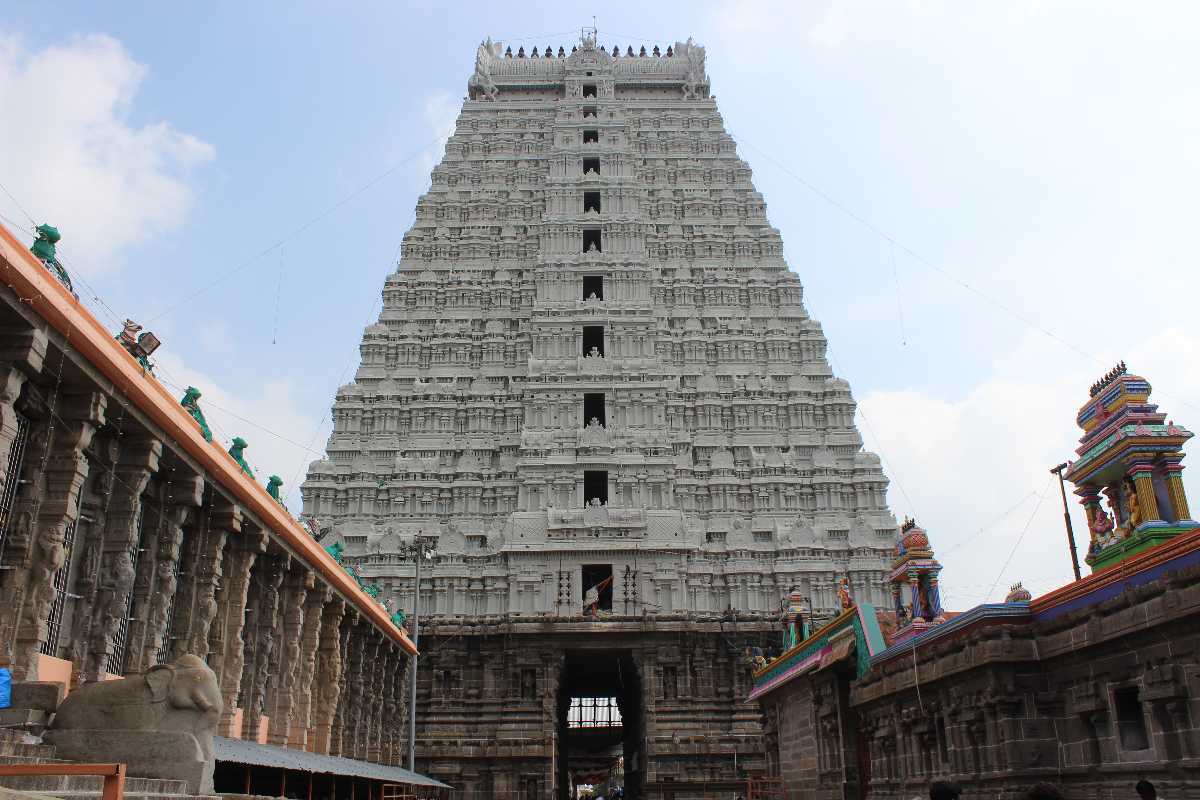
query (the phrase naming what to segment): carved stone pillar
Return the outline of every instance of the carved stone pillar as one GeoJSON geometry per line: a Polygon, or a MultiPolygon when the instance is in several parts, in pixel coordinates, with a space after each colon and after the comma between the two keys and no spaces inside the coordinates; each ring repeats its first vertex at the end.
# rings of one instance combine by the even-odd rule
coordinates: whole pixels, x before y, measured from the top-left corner
{"type": "Polygon", "coordinates": [[[271,677],[270,667],[278,640],[280,589],[289,566],[290,556],[284,553],[268,553],[258,559],[255,570],[257,583],[252,609],[248,609],[245,665],[242,673],[241,692],[243,715],[242,738],[257,742],[260,721],[264,715],[267,680],[271,677]]]}
{"type": "Polygon", "coordinates": [[[244,633],[252,571],[259,556],[266,552],[268,538],[266,533],[249,525],[244,525],[242,533],[228,538],[222,563],[224,579],[217,596],[218,614],[209,634],[209,665],[218,677],[223,699],[222,717],[218,727],[219,734],[228,737],[239,735],[234,726],[245,659],[245,644],[244,633]]]}
{"type": "Polygon", "coordinates": [[[193,510],[202,504],[204,483],[203,478],[190,473],[184,465],[173,465],[161,471],[157,489],[157,503],[144,509],[145,519],[142,528],[142,553],[138,561],[134,589],[134,598],[129,628],[125,674],[145,671],[160,662],[160,654],[167,655],[164,645],[169,634],[168,627],[178,585],[177,573],[180,569],[180,556],[185,524],[193,510]]]}
{"type": "Polygon", "coordinates": [[[7,472],[13,444],[16,438],[18,429],[15,405],[29,376],[39,374],[42,368],[48,342],[47,333],[38,329],[0,330],[0,492],[6,486],[9,478],[7,472]]]}
{"type": "Polygon", "coordinates": [[[192,542],[189,552],[190,561],[184,566],[174,607],[171,636],[171,662],[188,653],[207,659],[211,629],[218,612],[217,595],[223,573],[222,566],[227,538],[230,534],[237,535],[242,527],[241,509],[210,490],[209,502],[201,509],[196,523],[189,532],[192,542]]]}
{"type": "Polygon", "coordinates": [[[356,714],[359,697],[359,683],[358,678],[361,668],[362,639],[359,633],[360,619],[356,610],[343,624],[342,637],[342,674],[343,690],[333,723],[330,746],[330,755],[348,756],[353,750],[352,733],[352,722],[356,714]]]}
{"type": "Polygon", "coordinates": [[[302,657],[303,634],[306,628],[307,595],[315,586],[314,574],[307,565],[297,562],[288,574],[285,583],[281,613],[282,637],[276,649],[278,654],[279,668],[273,671],[277,681],[273,695],[268,697],[267,707],[270,718],[268,743],[283,746],[288,744],[292,730],[294,712],[298,703],[298,688],[300,681],[300,671],[304,664],[302,657]]]}
{"type": "Polygon", "coordinates": [[[7,546],[17,548],[24,570],[8,577],[11,584],[0,598],[8,624],[0,623],[0,640],[12,643],[12,668],[15,679],[36,680],[39,650],[46,641],[50,611],[58,594],[54,579],[67,558],[66,535],[77,519],[79,495],[90,468],[85,453],[97,428],[103,424],[107,397],[97,392],[74,395],[55,394],[47,403],[49,418],[44,433],[47,443],[42,462],[36,465],[27,501],[18,502],[15,513],[26,514],[26,532],[33,531],[33,537],[10,536],[7,546]]]}
{"type": "Polygon", "coordinates": [[[313,690],[317,668],[318,651],[325,608],[333,596],[332,590],[323,583],[308,591],[305,599],[304,620],[299,649],[298,677],[292,718],[289,728],[287,746],[302,750],[307,750],[313,718],[314,701],[313,690]]]}
{"type": "Polygon", "coordinates": [[[107,483],[108,497],[103,529],[99,545],[99,576],[87,650],[80,678],[85,681],[100,680],[105,672],[121,673],[121,665],[110,663],[120,643],[119,637],[125,634],[136,574],[135,569],[143,509],[142,496],[159,467],[163,443],[153,438],[124,436],[117,443],[120,452],[112,469],[113,480],[107,483]]]}
{"type": "Polygon", "coordinates": [[[367,628],[367,643],[364,650],[362,690],[362,700],[358,717],[354,756],[359,759],[372,760],[372,750],[376,760],[378,757],[378,746],[372,744],[377,732],[382,701],[381,689],[382,685],[385,645],[379,633],[373,628],[367,628]]]}
{"type": "Polygon", "coordinates": [[[346,603],[341,597],[334,597],[324,607],[321,618],[317,662],[317,695],[314,699],[312,730],[307,748],[310,752],[330,754],[332,729],[340,698],[343,674],[341,631],[343,619],[346,612],[346,603]]]}

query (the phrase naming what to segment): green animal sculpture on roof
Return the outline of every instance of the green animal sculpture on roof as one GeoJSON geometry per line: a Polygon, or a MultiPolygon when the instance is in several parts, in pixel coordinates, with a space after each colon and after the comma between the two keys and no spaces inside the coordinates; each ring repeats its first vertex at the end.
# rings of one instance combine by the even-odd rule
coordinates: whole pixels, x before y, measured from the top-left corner
{"type": "Polygon", "coordinates": [[[254,478],[254,474],[251,468],[243,456],[244,451],[249,445],[240,437],[235,437],[228,452],[231,457],[238,463],[244,473],[252,479],[254,478]]]}
{"type": "Polygon", "coordinates": [[[326,550],[334,559],[337,563],[341,564],[343,560],[344,547],[343,543],[339,541],[326,548],[326,550]]]}
{"type": "Polygon", "coordinates": [[[198,400],[202,395],[200,391],[194,387],[188,386],[181,401],[181,405],[198,424],[202,435],[206,442],[212,442],[213,439],[212,432],[207,423],[203,413],[199,407],[198,400]]]}
{"type": "Polygon", "coordinates": [[[381,592],[382,587],[378,584],[367,584],[363,583],[362,587],[365,593],[374,599],[378,598],[381,592]]]}
{"type": "Polygon", "coordinates": [[[43,224],[36,227],[37,238],[31,247],[31,252],[50,269],[55,272],[60,281],[74,294],[72,283],[65,269],[58,260],[56,256],[56,244],[62,239],[59,231],[54,226],[43,224]]]}
{"type": "Polygon", "coordinates": [[[266,488],[269,495],[281,505],[284,505],[280,495],[280,491],[283,481],[278,475],[270,475],[266,488]]]}
{"type": "Polygon", "coordinates": [[[403,628],[406,623],[406,615],[402,610],[398,610],[390,615],[392,624],[398,628],[403,628]]]}

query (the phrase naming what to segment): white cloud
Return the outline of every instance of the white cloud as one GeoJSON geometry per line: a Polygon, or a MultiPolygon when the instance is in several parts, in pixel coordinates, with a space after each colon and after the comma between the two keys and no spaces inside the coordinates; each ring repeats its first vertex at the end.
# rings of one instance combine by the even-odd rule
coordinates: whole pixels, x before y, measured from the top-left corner
{"type": "Polygon", "coordinates": [[[155,356],[158,375],[168,389],[181,397],[188,385],[198,387],[203,393],[200,405],[217,441],[227,449],[233,437],[239,436],[249,443],[245,455],[255,473],[256,481],[265,486],[269,475],[277,474],[284,480],[283,493],[291,512],[299,514],[301,507],[298,484],[304,480],[306,465],[323,456],[319,449],[323,440],[317,438],[311,450],[307,448],[318,421],[304,413],[295,402],[296,384],[290,379],[257,380],[233,387],[223,386],[210,375],[189,366],[177,355],[167,352],[155,356]]]}
{"type": "MultiPolygon", "coordinates": [[[[950,607],[959,611],[981,602],[1001,600],[1012,582],[1020,580],[1037,595],[1072,580],[1058,488],[1048,469],[1073,457],[1080,433],[1074,422],[1075,412],[1088,399],[1087,388],[1106,369],[1063,354],[1039,335],[1031,333],[995,364],[991,374],[958,399],[950,400],[919,389],[883,390],[866,393],[859,404],[868,423],[862,425],[869,449],[882,449],[890,478],[889,504],[898,517],[913,514],[927,531],[944,567],[943,580],[950,607]],[[1011,554],[1012,562],[1000,571],[1011,554]]],[[[1151,400],[1186,427],[1200,427],[1200,410],[1190,399],[1200,396],[1200,375],[1181,372],[1176,365],[1194,362],[1200,354],[1200,337],[1188,330],[1164,326],[1139,341],[1131,342],[1125,357],[1132,372],[1146,376],[1155,387],[1151,400]],[[1173,385],[1155,383],[1155,375],[1172,377],[1173,385]]],[[[1067,491],[1081,559],[1088,543],[1082,514],[1068,482],[1067,491]]],[[[1200,503],[1200,466],[1184,473],[1191,501],[1200,503]]]]}
{"type": "Polygon", "coordinates": [[[443,156],[447,140],[454,130],[457,118],[462,106],[461,100],[447,91],[438,91],[426,96],[422,104],[422,118],[429,135],[437,137],[437,141],[423,152],[417,163],[418,173],[428,181],[432,169],[439,163],[443,156]]]}
{"type": "Polygon", "coordinates": [[[841,44],[845,40],[849,30],[849,18],[846,12],[840,7],[836,5],[831,5],[823,18],[809,29],[808,36],[809,42],[816,46],[831,47],[841,44]]]}
{"type": "MultiPolygon", "coordinates": [[[[72,254],[86,254],[90,272],[113,268],[122,249],[182,224],[193,202],[190,170],[214,158],[214,147],[161,121],[139,126],[131,122],[131,110],[146,71],[117,41],[105,35],[89,35],[37,51],[29,51],[16,36],[0,36],[0,107],[10,113],[5,125],[0,125],[0,179],[37,221],[55,224],[63,234],[62,251],[69,263],[72,254]]],[[[26,224],[25,217],[6,196],[0,200],[5,215],[26,224]]]]}

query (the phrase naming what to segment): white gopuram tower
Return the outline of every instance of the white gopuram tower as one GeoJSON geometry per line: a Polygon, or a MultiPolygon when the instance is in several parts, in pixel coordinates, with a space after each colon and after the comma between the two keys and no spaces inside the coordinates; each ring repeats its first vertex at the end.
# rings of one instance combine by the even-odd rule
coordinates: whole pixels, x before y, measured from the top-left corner
{"type": "Polygon", "coordinates": [[[817,621],[838,613],[837,583],[848,576],[856,600],[884,606],[896,533],[879,459],[863,451],[848,383],[831,375],[822,328],[803,309],[801,283],[782,258],[782,242],[709,93],[704,50],[690,41],[648,54],[608,52],[587,34],[575,48],[536,56],[481,44],[457,127],[404,239],[402,260],[384,286],[381,318],[364,332],[356,380],[338,390],[326,458],[311,465],[303,489],[304,509],[344,545],[347,561],[394,606],[412,613],[414,566],[405,546],[418,534],[436,538],[436,558],[422,567],[419,765],[476,797],[555,797],[608,761],[575,747],[565,711],[585,691],[608,693],[622,704],[625,782],[648,796],[665,780],[694,781],[713,759],[679,744],[680,727],[741,753],[743,768],[762,752],[744,734],[759,724],[756,711],[739,706],[748,688],[740,650],[745,635],[768,636],[790,591],[800,590],[817,621]],[[710,713],[689,723],[687,709],[710,695],[730,704],[716,730],[710,713]],[[532,743],[493,754],[445,742],[506,738],[532,743]],[[599,647],[622,680],[605,689],[601,657],[578,657],[599,647]],[[681,710],[665,728],[662,719],[674,702],[681,710]]]}

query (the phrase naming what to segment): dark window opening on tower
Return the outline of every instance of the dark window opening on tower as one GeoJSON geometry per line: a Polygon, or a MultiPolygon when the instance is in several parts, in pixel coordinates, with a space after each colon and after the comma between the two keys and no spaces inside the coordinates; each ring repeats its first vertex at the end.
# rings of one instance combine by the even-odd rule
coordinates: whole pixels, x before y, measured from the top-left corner
{"type": "Polygon", "coordinates": [[[598,300],[602,301],[604,298],[604,281],[603,276],[595,275],[585,275],[583,279],[582,300],[598,300]]]}
{"type": "Polygon", "coordinates": [[[583,166],[582,171],[585,176],[590,172],[595,172],[598,176],[600,172],[600,158],[585,158],[583,161],[583,166]]]}
{"type": "Polygon", "coordinates": [[[1150,746],[1138,687],[1129,687],[1116,690],[1114,696],[1119,735],[1122,748],[1126,750],[1145,750],[1150,746]]]}
{"type": "Polygon", "coordinates": [[[600,425],[606,425],[606,414],[605,395],[602,393],[585,393],[583,405],[583,424],[585,427],[591,424],[592,420],[596,420],[600,425]]]}
{"type": "Polygon", "coordinates": [[[592,212],[599,213],[601,210],[601,194],[597,191],[584,192],[584,213],[592,212]]]}
{"type": "Polygon", "coordinates": [[[585,84],[583,87],[583,98],[597,98],[597,86],[594,84],[585,84]]]}
{"type": "Polygon", "coordinates": [[[584,497],[585,505],[607,505],[608,499],[608,472],[601,470],[584,470],[584,497]]]}
{"type": "Polygon", "coordinates": [[[597,118],[597,106],[585,106],[583,109],[583,118],[597,118]]]}
{"type": "Polygon", "coordinates": [[[601,357],[605,356],[604,345],[604,326],[583,326],[582,349],[582,356],[601,357]]]}
{"type": "Polygon", "coordinates": [[[584,230],[582,233],[582,252],[602,252],[601,230],[584,230]]]}
{"type": "Polygon", "coordinates": [[[611,611],[613,595],[612,589],[613,579],[612,564],[584,564],[581,569],[584,608],[585,612],[597,610],[611,611]]]}
{"type": "Polygon", "coordinates": [[[599,139],[599,134],[598,130],[583,130],[583,144],[598,143],[599,139]]]}

